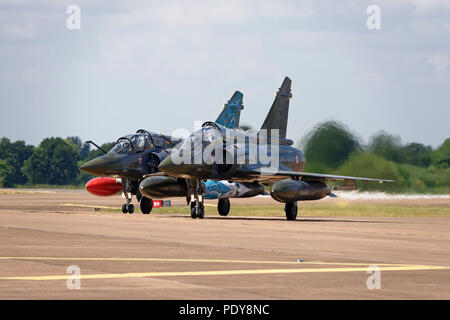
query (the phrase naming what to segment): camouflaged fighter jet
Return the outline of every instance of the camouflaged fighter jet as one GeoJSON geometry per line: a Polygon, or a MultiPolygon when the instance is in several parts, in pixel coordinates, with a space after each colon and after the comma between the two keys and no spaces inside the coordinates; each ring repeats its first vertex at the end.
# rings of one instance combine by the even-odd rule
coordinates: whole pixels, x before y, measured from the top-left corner
{"type": "MultiPolygon", "coordinates": [[[[151,197],[147,197],[142,195],[138,188],[139,184],[146,174],[157,172],[159,163],[169,155],[173,147],[183,140],[168,136],[151,132],[142,129],[133,134],[129,134],[118,139],[114,147],[108,152],[102,149],[93,142],[88,141],[104,152],[104,155],[89,161],[79,168],[86,172],[99,177],[91,180],[86,184],[86,190],[91,193],[98,196],[111,196],[121,192],[126,201],[122,206],[122,213],[134,213],[134,205],[130,203],[134,194],[140,204],[141,213],[150,214],[153,205],[151,197]]],[[[235,128],[239,125],[240,113],[243,108],[243,94],[237,90],[225,105],[216,122],[221,125],[227,128],[235,128]]],[[[210,185],[213,191],[219,187],[214,185],[220,182],[212,182],[210,185]]]]}
{"type": "Polygon", "coordinates": [[[161,194],[173,192],[186,193],[191,196],[191,217],[203,219],[204,215],[204,206],[203,201],[207,184],[206,180],[217,180],[244,183],[256,190],[263,188],[263,184],[271,187],[270,195],[276,200],[285,203],[285,212],[287,220],[295,220],[297,216],[297,201],[321,199],[328,195],[332,196],[331,189],[326,183],[327,180],[344,180],[344,185],[339,189],[354,189],[357,181],[376,181],[380,183],[393,181],[378,179],[304,172],[305,158],[302,152],[292,146],[293,141],[286,138],[289,103],[291,96],[291,80],[286,77],[277,93],[271,108],[258,134],[248,134],[236,129],[229,129],[219,124],[212,122],[205,122],[200,130],[194,132],[187,138],[181,147],[173,150],[172,154],[163,160],[158,167],[162,172],[151,174],[141,182],[140,187],[143,194],[148,187],[156,191],[160,185],[161,194]]]}

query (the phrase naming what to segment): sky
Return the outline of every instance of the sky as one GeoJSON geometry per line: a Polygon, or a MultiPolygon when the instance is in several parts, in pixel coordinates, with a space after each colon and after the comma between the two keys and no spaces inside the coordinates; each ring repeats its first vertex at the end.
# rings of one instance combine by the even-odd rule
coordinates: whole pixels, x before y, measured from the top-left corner
{"type": "Polygon", "coordinates": [[[418,142],[437,148],[450,134],[450,1],[444,0],[344,1],[238,0],[141,0],[135,1],[79,0],[0,0],[0,136],[37,145],[44,138],[52,136],[76,136],[99,143],[114,141],[119,137],[142,129],[169,134],[182,128],[192,132],[195,121],[215,120],[226,102],[236,89],[244,93],[244,108],[240,123],[260,128],[285,75],[292,79],[292,90],[287,137],[297,141],[318,123],[330,120],[342,121],[367,144],[372,135],[381,130],[401,136],[403,143],[418,142]],[[380,10],[380,29],[369,29],[366,22],[373,14],[366,9],[375,4],[380,10]],[[80,29],[68,29],[74,13],[66,10],[71,4],[80,8],[80,29]]]}

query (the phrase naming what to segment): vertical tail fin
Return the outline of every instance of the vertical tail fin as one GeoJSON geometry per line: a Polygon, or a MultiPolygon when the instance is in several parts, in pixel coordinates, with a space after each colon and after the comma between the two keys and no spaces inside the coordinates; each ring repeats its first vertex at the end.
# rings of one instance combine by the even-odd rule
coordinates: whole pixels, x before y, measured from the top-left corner
{"type": "Polygon", "coordinates": [[[223,110],[215,122],[228,128],[233,129],[237,128],[239,125],[240,117],[240,113],[243,108],[243,94],[237,90],[230,99],[224,106],[223,110]]]}
{"type": "Polygon", "coordinates": [[[270,129],[279,129],[279,139],[285,139],[286,137],[289,107],[289,100],[292,96],[291,91],[291,80],[286,76],[284,80],[276,94],[275,99],[267,116],[261,128],[267,130],[267,135],[270,136],[270,129]]]}

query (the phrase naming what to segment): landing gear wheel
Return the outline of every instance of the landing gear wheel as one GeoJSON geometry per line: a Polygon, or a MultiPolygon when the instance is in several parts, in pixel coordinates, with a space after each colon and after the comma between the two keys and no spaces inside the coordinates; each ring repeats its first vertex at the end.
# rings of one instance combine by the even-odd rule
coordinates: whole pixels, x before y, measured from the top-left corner
{"type": "Polygon", "coordinates": [[[228,198],[223,198],[225,199],[219,199],[217,209],[218,207],[218,211],[220,215],[221,216],[227,216],[229,212],[230,208],[230,202],[228,198]]]}
{"type": "Polygon", "coordinates": [[[128,213],[128,205],[127,204],[123,204],[122,207],[122,213],[128,213]]]}
{"type": "Polygon", "coordinates": [[[152,199],[150,199],[144,196],[143,195],[140,201],[140,208],[142,213],[145,214],[150,214],[150,213],[152,210],[152,199]]]}
{"type": "Polygon", "coordinates": [[[191,218],[193,219],[197,218],[196,209],[196,202],[194,201],[192,201],[190,205],[191,214],[191,218]]]}
{"type": "Polygon", "coordinates": [[[197,218],[202,219],[204,219],[204,207],[203,203],[199,203],[201,204],[196,208],[196,214],[197,218]]]}
{"type": "Polygon", "coordinates": [[[296,220],[298,208],[297,206],[297,202],[287,202],[285,206],[285,212],[287,220],[293,221],[296,220]]]}
{"type": "Polygon", "coordinates": [[[129,214],[133,214],[134,210],[134,205],[133,204],[129,204],[128,207],[128,212],[129,214]]]}

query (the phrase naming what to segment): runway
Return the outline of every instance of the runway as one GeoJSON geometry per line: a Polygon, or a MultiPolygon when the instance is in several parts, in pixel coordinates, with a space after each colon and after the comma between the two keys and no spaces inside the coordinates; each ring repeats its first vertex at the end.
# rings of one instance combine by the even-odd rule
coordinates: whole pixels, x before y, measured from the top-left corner
{"type": "Polygon", "coordinates": [[[287,221],[281,217],[230,217],[208,216],[203,220],[193,220],[187,215],[158,214],[156,209],[149,216],[136,213],[131,215],[114,212],[95,212],[92,207],[118,206],[123,201],[119,198],[96,198],[81,191],[58,190],[45,193],[0,193],[0,299],[450,299],[450,218],[301,217],[298,221],[287,221]],[[69,266],[77,266],[80,271],[80,289],[69,289],[66,281],[73,275],[66,272],[69,266]],[[381,288],[368,289],[369,267],[379,269],[381,288]]]}

